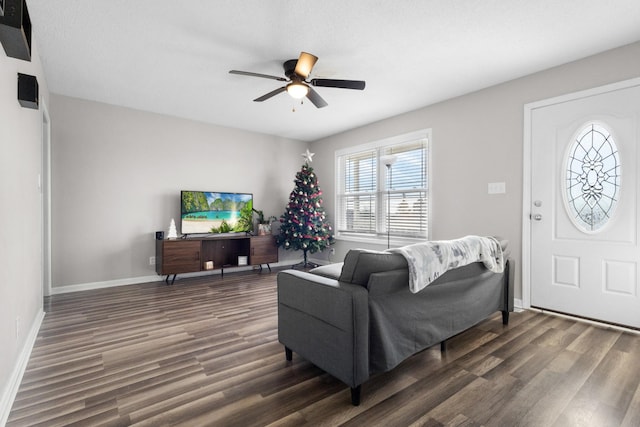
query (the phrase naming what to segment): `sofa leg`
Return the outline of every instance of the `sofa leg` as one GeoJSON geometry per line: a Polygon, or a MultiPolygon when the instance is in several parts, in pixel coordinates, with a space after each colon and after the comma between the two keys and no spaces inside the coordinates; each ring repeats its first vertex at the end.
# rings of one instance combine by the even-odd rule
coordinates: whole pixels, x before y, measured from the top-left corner
{"type": "Polygon", "coordinates": [[[361,398],[361,385],[359,385],[359,386],[351,388],[351,401],[353,406],[359,406],[361,398]]]}
{"type": "Polygon", "coordinates": [[[446,343],[446,341],[442,341],[440,344],[441,353],[442,352],[446,352],[447,348],[446,343]]]}
{"type": "Polygon", "coordinates": [[[509,319],[509,311],[505,310],[503,310],[502,313],[502,321],[503,325],[508,325],[509,319]]]}
{"type": "Polygon", "coordinates": [[[285,356],[287,361],[292,361],[292,350],[287,347],[285,347],[285,356]]]}

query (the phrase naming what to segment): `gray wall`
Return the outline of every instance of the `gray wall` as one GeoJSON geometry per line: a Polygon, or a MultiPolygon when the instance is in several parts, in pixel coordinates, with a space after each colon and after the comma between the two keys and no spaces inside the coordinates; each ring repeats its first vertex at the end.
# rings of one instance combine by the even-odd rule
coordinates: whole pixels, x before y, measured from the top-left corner
{"type": "MultiPolygon", "coordinates": [[[[180,204],[180,189],[254,193],[254,207],[278,218],[282,213],[294,184],[293,180],[303,161],[301,154],[309,145],[303,142],[243,131],[52,94],[51,109],[53,147],[52,184],[52,283],[54,293],[62,287],[73,285],[108,285],[111,281],[156,279],[155,268],[149,265],[149,257],[155,255],[154,231],[161,230],[167,231],[173,217],[179,230],[180,204]]],[[[300,258],[300,254],[281,251],[281,259],[300,258]]]]}
{"type": "MultiPolygon", "coordinates": [[[[463,96],[314,142],[312,148],[318,176],[323,177],[323,185],[325,205],[332,221],[335,207],[334,154],[336,149],[377,140],[425,128],[432,128],[432,210],[431,236],[434,240],[460,237],[468,234],[497,235],[509,239],[513,256],[518,261],[516,291],[516,297],[521,299],[521,263],[523,128],[524,104],[531,102],[640,76],[640,42],[463,96]],[[506,194],[488,195],[487,186],[491,182],[506,182],[506,194]]],[[[386,247],[339,240],[334,259],[342,259],[349,248],[364,247],[381,249],[386,247]]]]}
{"type": "Polygon", "coordinates": [[[0,283],[0,342],[2,346],[0,355],[0,425],[4,416],[9,393],[16,374],[20,357],[25,347],[30,347],[27,341],[29,332],[37,332],[37,320],[42,311],[41,227],[42,223],[41,195],[38,185],[38,176],[41,172],[42,164],[41,158],[42,108],[38,110],[22,108],[17,101],[17,72],[37,76],[42,102],[47,103],[48,92],[38,55],[35,41],[32,47],[33,58],[30,62],[7,57],[0,48],[0,269],[2,276],[0,283]]]}
{"type": "MultiPolygon", "coordinates": [[[[152,237],[155,230],[167,230],[170,219],[179,217],[179,189],[194,189],[253,192],[256,206],[270,215],[281,215],[301,162],[300,154],[306,147],[305,143],[55,95],[51,102],[53,129],[53,289],[76,284],[103,284],[110,281],[153,278],[155,274],[147,259],[154,254],[152,237]]],[[[516,296],[521,299],[520,268],[521,264],[523,108],[526,103],[630,78],[640,75],[640,42],[385,120],[312,143],[313,165],[318,175],[329,220],[334,223],[334,150],[426,128],[432,128],[432,239],[447,239],[470,234],[497,235],[510,239],[512,254],[518,262],[516,296]],[[488,195],[488,182],[506,182],[507,194],[488,195]]],[[[350,247],[382,248],[386,247],[339,240],[334,257],[327,253],[311,255],[317,260],[340,261],[350,247]]],[[[299,254],[280,251],[281,259],[297,259],[299,254]]]]}

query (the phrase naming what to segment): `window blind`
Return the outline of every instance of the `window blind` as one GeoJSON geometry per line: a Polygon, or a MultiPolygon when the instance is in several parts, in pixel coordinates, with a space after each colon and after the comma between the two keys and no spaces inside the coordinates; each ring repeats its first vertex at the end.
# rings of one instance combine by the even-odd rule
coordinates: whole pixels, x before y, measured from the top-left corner
{"type": "Polygon", "coordinates": [[[375,238],[388,235],[415,238],[428,238],[428,211],[429,207],[428,186],[428,140],[425,136],[398,143],[382,143],[372,148],[351,150],[336,157],[337,163],[336,220],[338,235],[357,235],[375,238]],[[395,161],[389,168],[379,160],[384,156],[393,156],[395,161]]]}

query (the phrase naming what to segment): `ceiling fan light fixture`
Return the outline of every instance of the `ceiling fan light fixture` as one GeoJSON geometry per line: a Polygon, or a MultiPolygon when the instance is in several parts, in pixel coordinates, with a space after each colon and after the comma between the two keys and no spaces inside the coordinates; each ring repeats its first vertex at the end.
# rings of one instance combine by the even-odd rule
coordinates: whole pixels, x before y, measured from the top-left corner
{"type": "Polygon", "coordinates": [[[266,74],[236,70],[230,70],[229,73],[233,74],[277,80],[283,82],[288,82],[282,86],[253,100],[255,102],[262,102],[286,91],[293,99],[300,100],[305,97],[317,108],[324,108],[329,104],[315,91],[314,86],[324,87],[361,90],[365,89],[365,81],[355,80],[325,79],[319,79],[315,78],[307,80],[318,58],[316,56],[306,52],[301,52],[299,58],[287,60],[283,63],[284,77],[280,77],[266,74]]]}
{"type": "Polygon", "coordinates": [[[305,84],[301,82],[292,82],[285,87],[289,95],[295,99],[300,99],[306,96],[309,91],[309,87],[305,84]]]}

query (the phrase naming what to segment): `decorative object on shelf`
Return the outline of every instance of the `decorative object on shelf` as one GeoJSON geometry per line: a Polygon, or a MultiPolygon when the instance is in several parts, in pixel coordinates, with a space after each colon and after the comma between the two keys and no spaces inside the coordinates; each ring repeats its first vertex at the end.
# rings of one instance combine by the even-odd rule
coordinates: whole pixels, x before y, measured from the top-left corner
{"type": "Polygon", "coordinates": [[[238,266],[247,266],[248,264],[248,256],[238,256],[238,266]]]}
{"type": "Polygon", "coordinates": [[[213,270],[214,268],[214,262],[212,261],[206,261],[204,264],[204,270],[213,270]]]}
{"type": "Polygon", "coordinates": [[[302,268],[315,266],[308,262],[307,254],[321,251],[334,243],[332,228],[326,220],[326,216],[322,204],[322,192],[319,186],[318,181],[313,169],[309,164],[312,160],[313,153],[307,152],[303,154],[305,161],[301,169],[296,175],[294,188],[290,195],[285,211],[280,218],[280,232],[276,239],[277,245],[287,250],[302,250],[304,258],[302,268]]]}
{"type": "Polygon", "coordinates": [[[172,218],[170,222],[168,233],[168,239],[175,239],[178,237],[174,219],[172,218]]]}
{"type": "Polygon", "coordinates": [[[27,61],[31,61],[31,42],[32,38],[31,23],[27,7],[25,0],[2,0],[0,3],[4,12],[0,14],[0,40],[7,56],[27,61]]]}
{"type": "Polygon", "coordinates": [[[267,223],[267,224],[258,223],[258,235],[263,236],[263,235],[267,235],[271,233],[271,225],[267,223]]]}
{"type": "Polygon", "coordinates": [[[278,220],[275,216],[270,216],[265,219],[263,211],[259,210],[253,209],[253,211],[258,217],[258,235],[266,235],[271,234],[271,223],[278,220]]]}

